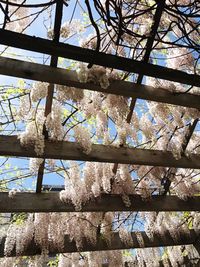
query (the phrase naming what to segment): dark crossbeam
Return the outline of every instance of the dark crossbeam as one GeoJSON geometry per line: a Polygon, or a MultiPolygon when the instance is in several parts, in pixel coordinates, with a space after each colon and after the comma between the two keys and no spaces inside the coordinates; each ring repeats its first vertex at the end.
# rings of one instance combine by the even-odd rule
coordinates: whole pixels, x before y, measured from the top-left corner
{"type": "MultiPolygon", "coordinates": [[[[84,204],[80,212],[89,212],[130,211],[156,211],[154,212],[163,211],[200,211],[200,206],[199,204],[200,200],[200,196],[189,198],[185,201],[180,199],[176,196],[164,196],[154,195],[151,199],[144,201],[141,196],[137,195],[129,195],[130,203],[131,203],[130,207],[125,206],[121,196],[116,194],[102,194],[101,197],[95,199],[84,204]]],[[[7,192],[0,192],[0,212],[10,212],[51,212],[76,212],[75,208],[71,201],[64,203],[59,199],[59,193],[55,192],[42,193],[40,194],[21,192],[23,193],[18,193],[12,198],[9,197],[7,192]]]]}
{"type": "Polygon", "coordinates": [[[171,104],[200,109],[200,96],[187,93],[175,93],[171,92],[167,89],[159,87],[155,88],[151,86],[135,84],[135,83],[123,81],[113,81],[107,89],[102,89],[99,85],[90,83],[82,83],[78,81],[77,75],[75,71],[71,71],[59,68],[54,68],[45,65],[22,61],[8,58],[0,57],[0,74],[17,77],[51,83],[69,86],[77,88],[77,90],[84,89],[101,92],[136,98],[171,104]]]}
{"type": "Polygon", "coordinates": [[[153,166],[174,167],[185,168],[200,169],[200,155],[196,154],[191,154],[189,159],[184,154],[180,159],[176,160],[171,152],[165,151],[142,149],[120,147],[120,148],[109,146],[102,145],[98,144],[93,144],[91,152],[88,154],[83,153],[81,148],[80,148],[79,144],[72,142],[63,141],[53,142],[46,140],[45,145],[44,154],[41,156],[36,155],[33,147],[25,148],[20,145],[20,142],[17,136],[4,136],[0,135],[0,155],[5,156],[12,156],[44,158],[70,160],[90,161],[99,162],[118,163],[127,164],[144,165],[153,166]]]}
{"type": "MultiPolygon", "coordinates": [[[[70,240],[69,236],[65,235],[64,238],[64,249],[59,249],[55,246],[52,245],[49,249],[49,254],[64,253],[70,253],[80,251],[78,252],[91,251],[116,250],[139,248],[141,247],[138,241],[136,232],[132,232],[131,234],[133,245],[129,245],[122,242],[120,238],[118,233],[114,232],[111,239],[111,242],[109,243],[104,238],[98,238],[96,245],[93,245],[85,239],[83,242],[82,248],[78,251],[75,242],[70,240]]],[[[197,234],[192,230],[190,230],[190,234],[183,233],[175,240],[173,240],[167,231],[162,239],[160,235],[154,235],[153,239],[149,239],[145,232],[139,232],[143,239],[144,245],[146,247],[160,247],[169,246],[184,245],[193,244],[197,238],[197,234]]],[[[22,256],[27,256],[41,254],[41,250],[39,246],[32,240],[27,248],[26,247],[22,253],[22,256]]],[[[0,257],[4,257],[4,252],[5,236],[0,239],[0,257]]],[[[15,247],[8,256],[12,257],[16,255],[15,247]]]]}
{"type": "Polygon", "coordinates": [[[71,59],[94,64],[126,71],[163,79],[178,82],[195,86],[200,87],[200,75],[190,74],[180,71],[164,67],[142,62],[136,60],[130,59],[95,51],[90,49],[83,48],[67,44],[61,43],[56,44],[52,41],[37,37],[25,35],[23,34],[0,29],[0,44],[32,51],[47,54],[65,58],[71,59]]]}

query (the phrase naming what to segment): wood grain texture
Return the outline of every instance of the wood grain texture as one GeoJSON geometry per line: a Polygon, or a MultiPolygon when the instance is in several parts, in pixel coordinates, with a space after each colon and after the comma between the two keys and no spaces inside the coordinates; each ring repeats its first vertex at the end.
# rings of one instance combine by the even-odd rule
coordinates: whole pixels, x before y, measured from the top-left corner
{"type": "MultiPolygon", "coordinates": [[[[100,197],[95,199],[88,202],[83,205],[81,212],[93,212],[116,211],[182,211],[200,211],[200,197],[196,197],[190,198],[186,201],[181,200],[176,196],[152,196],[152,199],[144,201],[139,195],[128,195],[131,203],[130,207],[125,206],[120,195],[110,194],[104,194],[100,197]]],[[[13,198],[9,198],[7,192],[0,192],[0,212],[72,212],[76,211],[74,206],[72,202],[64,203],[59,199],[59,193],[52,192],[36,194],[34,193],[17,193],[13,198]]]]}
{"type": "Polygon", "coordinates": [[[200,169],[200,155],[192,154],[189,159],[183,155],[181,159],[176,160],[171,152],[155,150],[143,149],[129,148],[121,147],[121,148],[97,144],[93,144],[90,154],[85,154],[77,143],[64,141],[66,142],[59,141],[57,142],[45,141],[45,145],[44,154],[41,156],[37,156],[35,152],[33,147],[25,148],[20,145],[19,139],[15,136],[6,136],[0,135],[0,155],[5,156],[35,157],[55,159],[72,160],[84,161],[103,162],[113,163],[132,164],[138,165],[159,166],[168,167],[200,169]]]}
{"type": "MultiPolygon", "coordinates": [[[[140,248],[140,244],[138,243],[137,236],[137,232],[132,232],[131,234],[133,245],[129,245],[122,242],[120,238],[118,233],[114,232],[113,233],[110,244],[107,243],[105,239],[101,238],[97,238],[97,242],[96,245],[93,245],[86,240],[87,239],[83,240],[83,244],[79,252],[91,251],[114,250],[131,249],[136,248],[140,248]]],[[[145,232],[139,232],[143,239],[145,247],[162,247],[167,246],[186,245],[194,243],[198,235],[192,230],[190,230],[190,235],[183,233],[178,237],[176,241],[172,239],[168,232],[165,233],[165,238],[161,238],[161,236],[155,235],[152,240],[149,239],[145,232]]],[[[49,254],[64,253],[68,253],[77,252],[77,250],[75,242],[70,240],[69,236],[65,235],[64,238],[64,249],[59,249],[51,243],[51,247],[49,249],[49,254]]],[[[25,256],[36,255],[41,253],[40,247],[32,240],[27,248],[23,251],[21,255],[25,256]]],[[[4,257],[4,252],[5,236],[0,239],[0,257],[4,257]]],[[[10,257],[16,256],[15,247],[11,253],[10,252],[10,257]]]]}
{"type": "Polygon", "coordinates": [[[143,99],[153,101],[188,107],[200,109],[200,96],[187,93],[173,93],[168,90],[164,88],[155,88],[151,86],[135,84],[135,83],[123,81],[113,81],[107,89],[103,89],[98,85],[90,83],[82,83],[78,81],[77,75],[75,71],[71,71],[59,68],[55,68],[48,66],[40,64],[32,63],[8,58],[0,57],[0,74],[23,78],[33,80],[74,87],[78,90],[87,89],[92,91],[96,91],[106,93],[114,94],[123,96],[143,99]]]}
{"type": "Polygon", "coordinates": [[[63,43],[56,44],[52,41],[45,39],[14,32],[6,30],[0,29],[0,44],[23,49],[36,52],[52,55],[84,62],[103,66],[133,73],[136,73],[149,76],[163,79],[187,84],[199,87],[200,85],[200,75],[190,74],[180,71],[148,63],[126,58],[104,53],[63,43]]]}

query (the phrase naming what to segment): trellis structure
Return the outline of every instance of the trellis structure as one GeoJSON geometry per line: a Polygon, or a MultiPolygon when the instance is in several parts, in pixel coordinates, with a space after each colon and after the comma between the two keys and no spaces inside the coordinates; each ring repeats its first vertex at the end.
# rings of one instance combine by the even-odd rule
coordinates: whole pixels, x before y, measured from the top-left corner
{"type": "MultiPolygon", "coordinates": [[[[59,42],[63,8],[67,1],[54,1],[56,5],[53,40],[48,40],[2,29],[0,31],[0,44],[31,51],[47,54],[51,56],[50,66],[13,59],[0,57],[0,74],[49,83],[45,109],[45,118],[51,113],[54,89],[54,84],[75,87],[79,90],[87,89],[91,91],[114,94],[131,98],[130,110],[125,121],[130,123],[137,98],[191,108],[200,109],[200,96],[188,92],[184,93],[172,92],[161,87],[155,87],[142,84],[144,76],[148,76],[193,86],[200,87],[200,75],[194,74],[149,63],[151,53],[154,48],[154,43],[159,37],[158,30],[162,14],[166,7],[166,1],[155,1],[156,8],[150,33],[147,39],[142,60],[131,59],[105,53],[99,51],[98,43],[95,51],[87,48],[83,48],[59,42]],[[125,81],[112,81],[106,90],[99,85],[88,82],[84,83],[79,80],[75,71],[62,69],[57,67],[58,57],[89,63],[89,68],[94,64],[127,72],[139,74],[135,82],[125,81]]],[[[57,159],[114,163],[113,174],[117,173],[118,164],[126,164],[156,166],[175,168],[183,168],[200,169],[200,155],[195,153],[188,157],[184,154],[198,122],[198,117],[188,124],[188,131],[182,146],[182,157],[176,160],[172,152],[148,149],[133,148],[108,146],[100,144],[93,144],[89,154],[85,154],[77,143],[65,141],[53,142],[49,140],[48,131],[44,125],[43,132],[45,139],[45,146],[43,155],[37,155],[35,151],[21,146],[16,136],[0,136],[0,155],[4,156],[44,158],[44,160],[38,171],[36,193],[17,193],[13,199],[8,197],[8,193],[0,192],[0,212],[76,212],[74,205],[70,202],[66,204],[61,201],[58,193],[41,193],[46,158],[51,159],[57,159]]],[[[151,200],[145,201],[139,195],[129,195],[131,204],[128,208],[123,202],[120,196],[116,194],[102,194],[100,197],[83,205],[81,212],[137,211],[200,211],[199,196],[192,197],[183,201],[176,196],[153,195],[151,200]]],[[[75,252],[79,251],[111,250],[137,248],[141,247],[137,240],[136,233],[131,233],[134,245],[130,246],[120,240],[119,235],[115,232],[110,245],[100,238],[94,247],[85,240],[82,250],[77,250],[75,242],[71,242],[68,236],[65,236],[65,245],[63,251],[53,248],[49,253],[75,252]]],[[[190,234],[181,234],[179,239],[175,241],[165,232],[166,238],[162,239],[155,235],[150,241],[144,232],[139,232],[143,237],[145,247],[155,247],[194,244],[198,248],[197,242],[200,234],[190,229],[190,234]]],[[[29,247],[25,249],[23,255],[33,255],[40,254],[41,250],[32,240],[29,247]]],[[[85,1],[91,22],[97,31],[98,40],[98,31],[93,20],[89,1],[85,1]]],[[[4,249],[5,237],[3,237],[0,244],[0,257],[4,256],[4,249]]],[[[9,256],[16,256],[14,249],[9,256]]],[[[199,52],[199,48],[195,46],[196,52],[199,52]]],[[[0,1],[1,4],[7,1],[0,1]]]]}

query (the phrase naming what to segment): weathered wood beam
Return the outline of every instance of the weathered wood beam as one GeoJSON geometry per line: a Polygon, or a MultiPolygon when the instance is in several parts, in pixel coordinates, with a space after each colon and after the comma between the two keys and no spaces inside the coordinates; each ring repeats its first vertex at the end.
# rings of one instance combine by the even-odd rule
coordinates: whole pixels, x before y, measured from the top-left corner
{"type": "Polygon", "coordinates": [[[147,63],[142,62],[135,60],[117,56],[100,52],[95,51],[90,49],[83,48],[72,45],[62,43],[56,44],[49,40],[33,36],[31,36],[6,30],[0,29],[0,44],[31,51],[47,54],[80,61],[112,68],[119,69],[119,70],[131,72],[158,78],[183,83],[195,86],[200,86],[200,76],[195,74],[189,74],[181,71],[147,63]]]}
{"type": "Polygon", "coordinates": [[[106,89],[102,88],[98,85],[90,83],[82,83],[78,81],[77,75],[75,71],[71,71],[59,68],[55,68],[48,66],[40,64],[33,63],[2,57],[0,57],[0,74],[34,80],[69,86],[74,87],[78,89],[87,89],[92,91],[96,91],[130,97],[143,99],[153,101],[166,103],[188,107],[195,108],[200,108],[200,96],[187,93],[173,93],[166,89],[157,87],[155,88],[151,86],[135,84],[135,83],[123,81],[113,81],[110,86],[106,89]]]}
{"type": "MultiPolygon", "coordinates": [[[[171,211],[200,211],[200,197],[196,197],[190,198],[186,201],[181,200],[176,196],[152,196],[152,199],[144,201],[139,195],[129,195],[131,206],[127,208],[124,204],[120,195],[112,194],[103,194],[101,197],[94,199],[83,205],[81,212],[94,212],[117,211],[171,211]]],[[[9,198],[8,193],[6,192],[0,192],[0,213],[6,212],[72,212],[76,211],[74,206],[72,202],[64,203],[59,199],[59,193],[52,192],[36,194],[37,193],[17,193],[13,198],[9,198]]]]}
{"type": "Polygon", "coordinates": [[[21,147],[19,139],[15,136],[8,136],[0,135],[0,155],[5,156],[12,156],[44,158],[56,159],[71,160],[88,161],[101,162],[116,163],[129,164],[142,165],[155,166],[189,168],[196,169],[200,169],[200,155],[195,154],[191,154],[189,159],[184,154],[180,159],[176,160],[171,152],[165,151],[144,149],[128,148],[122,147],[118,148],[118,147],[107,146],[98,144],[93,144],[91,152],[88,155],[83,153],[78,143],[63,141],[53,142],[46,140],[45,145],[44,154],[41,156],[36,155],[34,149],[30,147],[29,148],[21,147]]]}
{"type": "MultiPolygon", "coordinates": [[[[78,251],[75,242],[70,240],[69,236],[65,235],[64,238],[64,249],[59,249],[55,246],[50,246],[49,251],[50,254],[61,253],[70,253],[80,251],[78,252],[90,251],[117,250],[139,248],[141,247],[137,239],[137,235],[136,231],[131,233],[133,245],[129,245],[122,242],[120,238],[118,233],[113,233],[110,244],[106,240],[102,238],[98,238],[96,245],[93,245],[86,240],[87,239],[83,240],[83,247],[78,251]]],[[[176,241],[171,238],[170,234],[167,231],[164,238],[158,235],[154,235],[154,237],[151,241],[148,237],[145,232],[139,232],[143,239],[145,247],[160,247],[169,246],[184,245],[193,244],[197,237],[197,234],[192,230],[190,230],[190,235],[183,233],[178,237],[176,241]]],[[[27,248],[25,248],[21,255],[26,256],[41,254],[41,250],[39,246],[32,240],[27,248]]],[[[0,257],[4,257],[4,252],[5,236],[0,239],[0,257]]],[[[8,256],[12,257],[16,255],[15,247],[8,256]]]]}

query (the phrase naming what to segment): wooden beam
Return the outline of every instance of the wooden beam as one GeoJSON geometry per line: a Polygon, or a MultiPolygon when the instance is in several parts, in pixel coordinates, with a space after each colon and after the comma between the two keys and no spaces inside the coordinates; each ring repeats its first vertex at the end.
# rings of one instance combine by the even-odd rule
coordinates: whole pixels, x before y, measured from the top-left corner
{"type": "Polygon", "coordinates": [[[126,58],[104,53],[63,43],[56,44],[52,41],[37,37],[14,32],[6,30],[0,29],[0,44],[27,50],[61,57],[80,61],[107,67],[140,74],[167,80],[183,83],[199,87],[200,85],[200,76],[195,74],[190,74],[180,71],[148,63],[126,58]]]}
{"type": "MultiPolygon", "coordinates": [[[[152,199],[145,201],[138,195],[129,195],[129,197],[131,204],[130,208],[125,206],[120,195],[112,194],[103,194],[102,196],[91,201],[83,205],[81,212],[89,212],[122,211],[156,211],[154,212],[163,211],[200,211],[200,197],[196,196],[197,197],[190,198],[186,201],[180,199],[176,196],[152,196],[152,199]]],[[[59,199],[59,193],[52,192],[36,194],[37,193],[16,193],[13,199],[9,197],[7,192],[0,192],[0,213],[7,212],[11,213],[20,212],[76,212],[75,208],[72,202],[64,203],[59,199]]]]}
{"type": "Polygon", "coordinates": [[[113,163],[132,164],[138,165],[159,166],[167,167],[200,169],[200,155],[196,154],[191,154],[189,159],[184,154],[180,159],[176,160],[171,152],[166,151],[143,149],[130,148],[120,147],[107,146],[98,144],[93,144],[90,154],[84,154],[78,143],[63,141],[53,142],[46,140],[45,145],[44,154],[41,156],[36,155],[34,149],[30,147],[29,148],[21,147],[19,139],[15,136],[8,136],[0,135],[0,155],[5,156],[13,156],[43,158],[57,159],[86,161],[103,162],[113,163]]]}
{"type": "MultiPolygon", "coordinates": [[[[58,249],[56,245],[54,248],[53,244],[49,249],[49,254],[64,253],[70,253],[79,251],[80,252],[90,251],[117,250],[139,248],[141,247],[137,239],[137,233],[133,232],[131,234],[133,245],[129,245],[122,242],[120,238],[118,233],[114,232],[113,233],[110,243],[106,242],[102,237],[97,239],[96,245],[93,245],[85,239],[83,242],[82,248],[78,251],[75,242],[70,240],[69,236],[65,235],[64,238],[64,249],[58,249]]],[[[163,238],[159,235],[154,235],[152,240],[149,239],[145,232],[139,232],[143,239],[145,247],[160,247],[169,246],[184,245],[193,244],[197,237],[197,234],[192,230],[190,230],[190,234],[181,233],[181,235],[175,240],[173,240],[168,232],[165,233],[165,237],[163,238]]],[[[41,254],[41,250],[39,246],[32,240],[25,250],[20,254],[23,256],[27,256],[41,254]]],[[[0,257],[4,257],[4,252],[5,236],[0,239],[0,257]]],[[[8,256],[12,257],[16,255],[15,247],[8,256]]]]}
{"type": "MultiPolygon", "coordinates": [[[[54,21],[53,41],[55,44],[59,42],[60,34],[60,30],[62,21],[63,9],[63,3],[62,1],[58,1],[56,4],[55,16],[54,21]]],[[[46,99],[44,115],[46,117],[51,113],[52,107],[53,98],[54,90],[54,84],[50,83],[48,87],[48,93],[46,99]]],[[[38,170],[36,188],[36,193],[41,193],[41,191],[43,179],[45,164],[45,159],[40,165],[38,170]]],[[[56,56],[51,56],[50,65],[50,67],[57,68],[58,61],[58,57],[56,56]]],[[[45,125],[43,125],[43,134],[46,140],[47,138],[48,140],[48,132],[45,125]]]]}
{"type": "Polygon", "coordinates": [[[197,125],[199,121],[199,118],[196,118],[189,126],[188,130],[185,137],[185,140],[182,145],[182,149],[183,153],[185,152],[192,136],[197,125]]]}
{"type": "Polygon", "coordinates": [[[98,85],[90,83],[82,83],[78,81],[77,75],[75,71],[71,71],[59,68],[55,68],[48,66],[40,64],[32,63],[8,58],[0,57],[0,74],[28,79],[57,84],[69,86],[74,87],[78,89],[87,89],[92,91],[96,91],[130,97],[143,99],[153,101],[166,103],[188,107],[200,109],[200,96],[187,93],[174,93],[164,88],[155,88],[151,86],[135,84],[135,83],[123,81],[113,81],[110,86],[106,89],[102,88],[98,85]]]}

